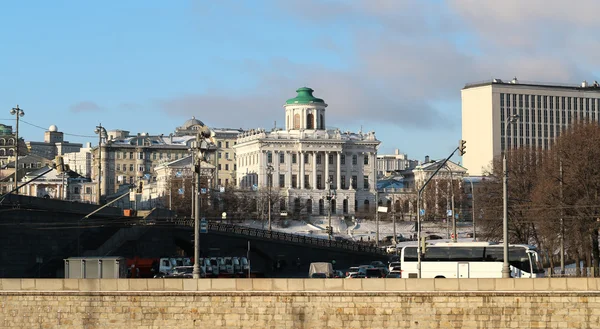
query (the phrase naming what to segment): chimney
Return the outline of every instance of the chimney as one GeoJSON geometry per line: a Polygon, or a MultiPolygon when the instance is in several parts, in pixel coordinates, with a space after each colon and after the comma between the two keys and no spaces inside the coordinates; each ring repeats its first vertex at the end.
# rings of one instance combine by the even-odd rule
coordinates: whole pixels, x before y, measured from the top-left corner
{"type": "Polygon", "coordinates": [[[395,149],[395,155],[399,155],[400,153],[399,149],[395,149]]]}
{"type": "Polygon", "coordinates": [[[426,157],[425,155],[425,159],[424,163],[429,163],[430,161],[430,157],[427,155],[426,157]]]}

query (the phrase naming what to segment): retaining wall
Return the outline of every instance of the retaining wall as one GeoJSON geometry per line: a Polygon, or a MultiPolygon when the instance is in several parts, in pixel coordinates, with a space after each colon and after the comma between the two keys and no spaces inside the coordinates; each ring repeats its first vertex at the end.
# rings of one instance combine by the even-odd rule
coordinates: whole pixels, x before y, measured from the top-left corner
{"type": "Polygon", "coordinates": [[[0,279],[0,327],[7,328],[129,328],[136,329],[175,328],[375,328],[600,328],[600,279],[584,278],[546,278],[542,279],[198,279],[0,279]]]}

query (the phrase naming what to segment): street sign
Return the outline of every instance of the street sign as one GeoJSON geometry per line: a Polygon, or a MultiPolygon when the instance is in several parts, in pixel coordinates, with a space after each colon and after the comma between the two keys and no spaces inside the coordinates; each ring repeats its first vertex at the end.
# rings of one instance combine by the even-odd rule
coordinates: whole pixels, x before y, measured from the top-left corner
{"type": "Polygon", "coordinates": [[[205,218],[202,218],[200,221],[200,233],[208,233],[208,224],[205,218]]]}
{"type": "Polygon", "coordinates": [[[388,209],[387,207],[383,206],[379,206],[378,208],[378,212],[383,213],[387,213],[388,209]]]}
{"type": "Polygon", "coordinates": [[[420,209],[420,214],[421,216],[425,215],[425,209],[420,209]]]}
{"type": "Polygon", "coordinates": [[[450,216],[451,218],[452,214],[452,210],[448,209],[450,210],[447,210],[447,216],[450,216]]]}

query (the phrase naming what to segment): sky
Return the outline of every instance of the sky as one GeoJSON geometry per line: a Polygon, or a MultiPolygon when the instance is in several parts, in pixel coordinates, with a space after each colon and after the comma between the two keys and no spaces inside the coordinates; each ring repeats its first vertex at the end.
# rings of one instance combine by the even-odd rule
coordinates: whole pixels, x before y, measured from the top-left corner
{"type": "Polygon", "coordinates": [[[522,0],[485,1],[479,0],[186,0],[28,1],[0,2],[0,123],[14,126],[15,121],[9,110],[18,104],[25,112],[18,131],[25,140],[42,141],[44,131],[54,123],[68,141],[97,144],[95,126],[154,134],[169,134],[193,115],[210,127],[252,129],[284,126],[284,102],[295,95],[296,88],[307,86],[315,90],[314,95],[327,101],[327,124],[343,131],[374,131],[381,143],[378,154],[392,154],[396,148],[413,159],[422,160],[427,154],[434,159],[449,156],[461,138],[461,90],[465,84],[496,78],[511,80],[568,83],[598,80],[600,40],[598,36],[600,1],[522,0]]]}

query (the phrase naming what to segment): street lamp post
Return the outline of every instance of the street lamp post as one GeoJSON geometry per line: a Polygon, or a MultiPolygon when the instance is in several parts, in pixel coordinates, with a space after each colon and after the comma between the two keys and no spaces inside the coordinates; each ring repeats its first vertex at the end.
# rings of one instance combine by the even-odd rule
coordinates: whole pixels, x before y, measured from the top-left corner
{"type": "Polygon", "coordinates": [[[18,168],[19,146],[19,118],[23,116],[24,116],[24,112],[22,109],[21,110],[17,104],[16,107],[11,109],[9,114],[17,116],[16,117],[16,125],[15,158],[15,166],[14,179],[15,187],[16,189],[14,193],[17,194],[19,193],[18,176],[18,168]]]}
{"type": "Polygon", "coordinates": [[[328,180],[327,182],[328,186],[328,192],[327,196],[328,204],[328,234],[329,240],[331,240],[333,232],[333,230],[331,220],[331,215],[332,201],[335,196],[336,195],[335,190],[331,189],[332,180],[328,180]]]}
{"type": "Polygon", "coordinates": [[[102,179],[102,167],[101,163],[102,159],[101,154],[101,150],[102,138],[107,136],[107,132],[105,128],[100,124],[95,128],[95,133],[98,134],[99,138],[98,149],[98,178],[97,199],[97,204],[101,205],[101,195],[102,187],[101,189],[102,179]]]}
{"type": "MultiPolygon", "coordinates": [[[[508,176],[507,159],[508,143],[505,142],[505,145],[503,155],[503,257],[502,278],[510,278],[509,254],[508,219],[508,176]]],[[[520,119],[519,115],[512,115],[508,120],[505,126],[504,133],[505,141],[508,139],[507,132],[510,125],[516,123],[520,119]]]]}
{"type": "Polygon", "coordinates": [[[272,230],[271,217],[271,207],[272,209],[271,200],[271,196],[273,179],[272,178],[272,173],[274,169],[271,165],[268,165],[266,169],[267,171],[267,175],[268,195],[268,224],[269,232],[273,231],[272,230]]]}
{"type": "Polygon", "coordinates": [[[200,266],[199,261],[200,249],[199,226],[200,228],[201,206],[202,206],[201,201],[201,164],[204,157],[204,153],[209,149],[205,139],[211,136],[210,130],[204,125],[198,134],[194,147],[198,153],[198,155],[195,159],[197,160],[197,171],[196,194],[194,226],[194,262],[192,276],[196,279],[200,279],[200,266]]]}

